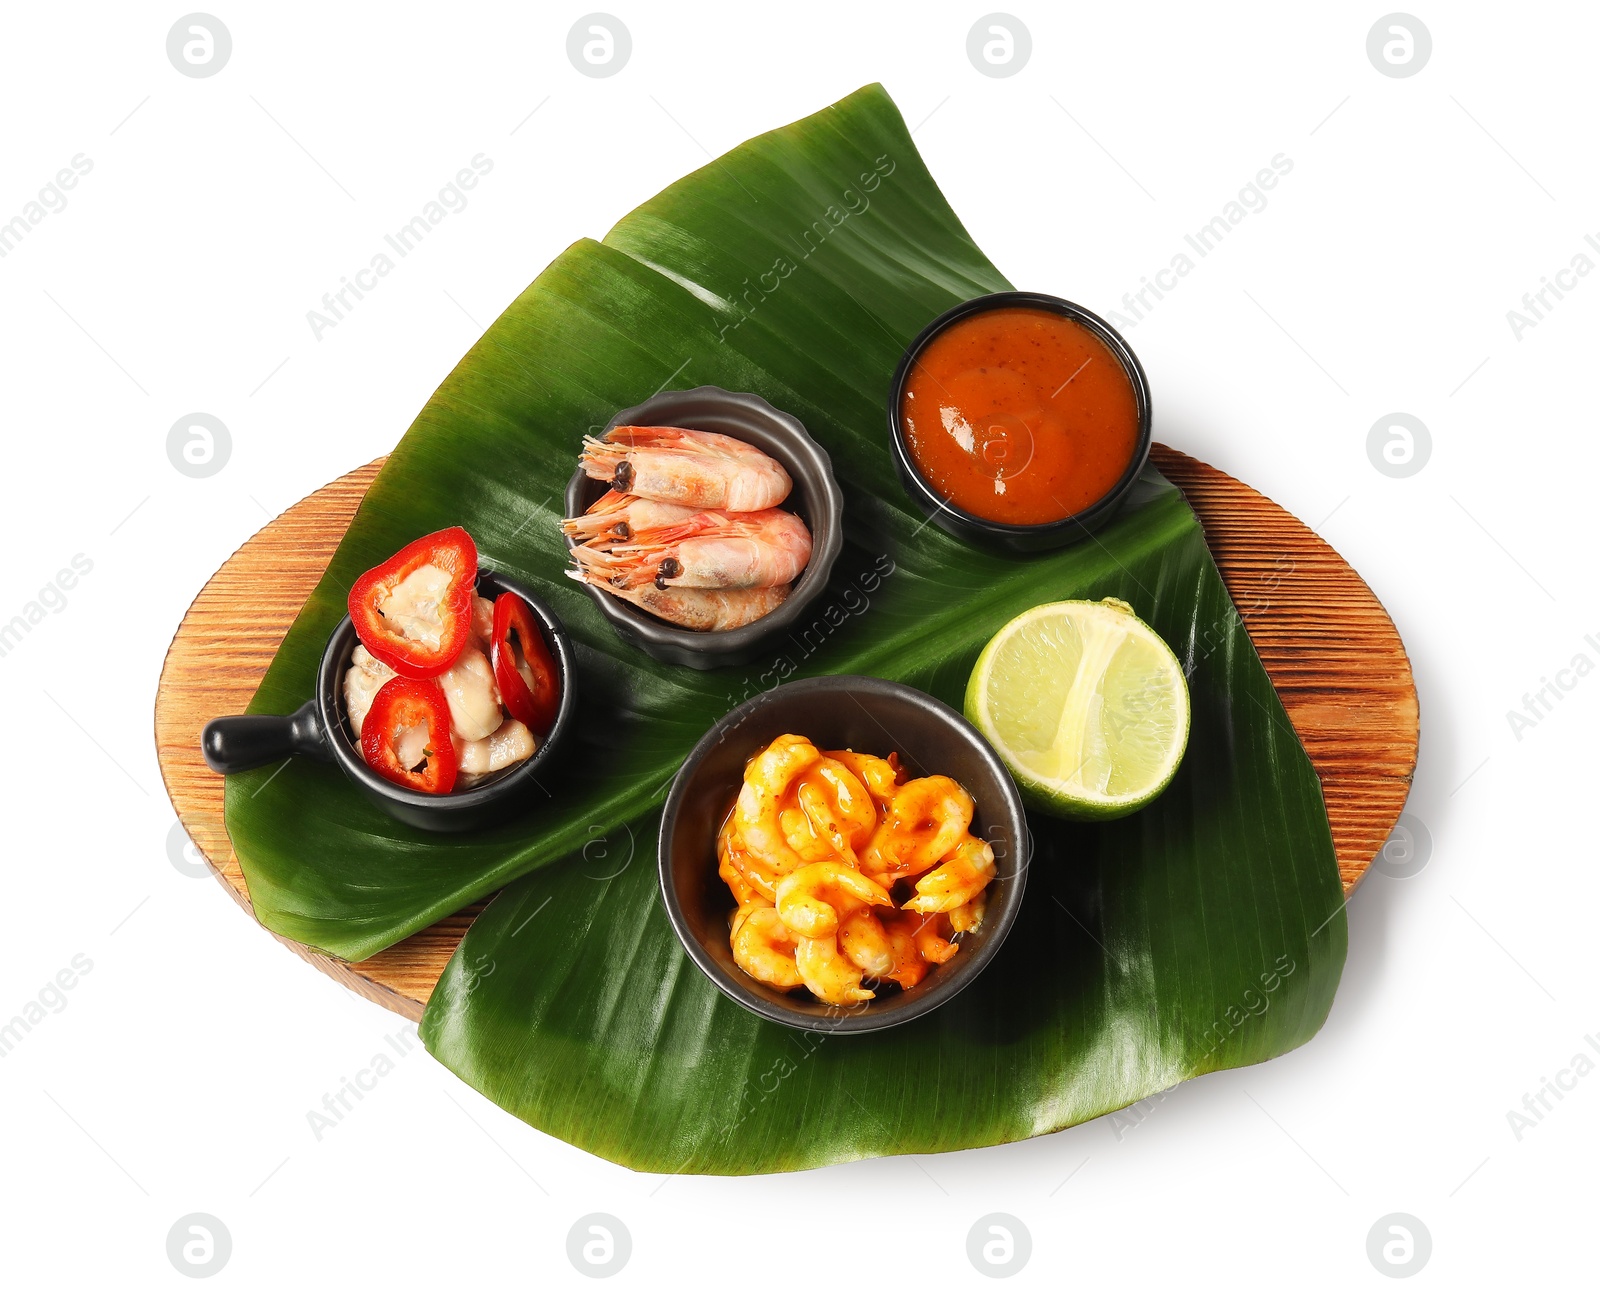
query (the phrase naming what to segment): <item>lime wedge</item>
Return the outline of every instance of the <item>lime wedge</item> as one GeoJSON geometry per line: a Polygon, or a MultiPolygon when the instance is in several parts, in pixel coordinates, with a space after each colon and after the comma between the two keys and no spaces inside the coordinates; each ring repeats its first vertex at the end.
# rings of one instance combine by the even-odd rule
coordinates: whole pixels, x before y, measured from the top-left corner
{"type": "Polygon", "coordinates": [[[1102,601],[1064,601],[1037,606],[1009,622],[984,648],[969,679],[964,705],[966,717],[986,736],[1016,778],[1026,800],[1041,811],[1074,819],[1108,819],[1128,814],[1152,802],[1173,778],[1186,748],[1190,718],[1189,696],[1182,668],[1170,647],[1122,601],[1109,597],[1102,601]]]}

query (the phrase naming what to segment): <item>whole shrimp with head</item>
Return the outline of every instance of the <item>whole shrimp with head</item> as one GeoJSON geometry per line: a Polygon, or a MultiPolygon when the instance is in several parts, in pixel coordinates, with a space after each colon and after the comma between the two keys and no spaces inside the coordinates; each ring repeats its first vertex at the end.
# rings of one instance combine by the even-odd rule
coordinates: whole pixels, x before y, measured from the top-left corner
{"type": "Polygon", "coordinates": [[[761,450],[735,438],[721,434],[675,427],[620,426],[609,431],[603,439],[585,437],[582,464],[589,477],[610,482],[616,492],[654,501],[740,512],[762,510],[779,505],[790,493],[791,479],[782,465],[761,450]]]}
{"type": "Polygon", "coordinates": [[[779,606],[810,561],[813,540],[803,518],[779,506],[790,494],[791,480],[783,466],[760,449],[729,436],[684,428],[623,426],[598,439],[586,436],[581,462],[586,475],[612,485],[583,515],[561,521],[576,563],[568,575],[676,625],[698,631],[724,631],[750,624],[779,606]]]}
{"type": "Polygon", "coordinates": [[[969,833],[976,805],[963,787],[945,775],[908,779],[897,759],[849,750],[824,751],[803,736],[784,733],[756,752],[747,764],[737,799],[717,835],[717,869],[739,904],[730,929],[734,960],[749,975],[780,990],[804,988],[826,1005],[853,1006],[873,1000],[886,988],[910,989],[960,953],[962,938],[982,927],[987,887],[996,875],[991,847],[969,833]]]}

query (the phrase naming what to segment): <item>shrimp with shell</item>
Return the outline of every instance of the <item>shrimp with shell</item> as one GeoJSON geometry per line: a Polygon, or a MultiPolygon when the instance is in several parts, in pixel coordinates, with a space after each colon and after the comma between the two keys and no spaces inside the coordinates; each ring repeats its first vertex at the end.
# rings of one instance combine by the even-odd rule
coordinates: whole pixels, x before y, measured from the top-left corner
{"type": "Polygon", "coordinates": [[[563,534],[576,542],[625,542],[682,524],[703,513],[703,509],[674,503],[662,502],[608,490],[580,516],[562,519],[560,523],[563,534]]]}
{"type": "Polygon", "coordinates": [[[648,530],[631,529],[632,541],[603,543],[593,541],[575,546],[572,553],[581,570],[620,588],[636,588],[653,582],[657,588],[701,588],[710,589],[763,588],[789,584],[799,577],[810,560],[813,540],[803,520],[789,511],[775,508],[747,513],[706,510],[673,524],[648,530]]]}
{"type": "Polygon", "coordinates": [[[788,495],[793,483],[782,465],[758,448],[730,436],[676,427],[618,426],[599,439],[586,436],[581,462],[587,476],[610,483],[616,492],[662,502],[735,511],[757,511],[778,506],[788,495]]]}
{"type": "Polygon", "coordinates": [[[619,587],[603,577],[570,568],[566,573],[576,581],[597,587],[673,624],[695,631],[726,631],[746,626],[770,613],[783,603],[791,590],[789,586],[729,589],[659,588],[653,583],[634,588],[619,587]]]}

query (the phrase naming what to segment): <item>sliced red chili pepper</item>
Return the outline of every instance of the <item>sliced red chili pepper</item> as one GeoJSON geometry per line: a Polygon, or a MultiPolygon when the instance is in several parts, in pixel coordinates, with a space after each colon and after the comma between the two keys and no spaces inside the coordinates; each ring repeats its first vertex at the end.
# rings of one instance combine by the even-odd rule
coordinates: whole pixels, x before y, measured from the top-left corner
{"type": "Polygon", "coordinates": [[[358,637],[371,654],[403,676],[422,679],[439,676],[453,664],[469,638],[478,559],[474,541],[463,528],[451,527],[415,540],[356,580],[349,593],[348,608],[358,637]],[[412,601],[419,614],[409,614],[412,601]]]}
{"type": "Polygon", "coordinates": [[[428,793],[449,794],[457,779],[458,759],[450,734],[451,722],[447,699],[438,682],[396,676],[388,680],[377,692],[362,726],[361,747],[364,760],[373,770],[395,784],[428,793]],[[417,728],[424,730],[419,749],[410,747],[419,738],[410,734],[417,728]]]}
{"type": "Polygon", "coordinates": [[[528,604],[520,597],[508,591],[495,600],[491,649],[491,660],[505,709],[540,738],[546,735],[554,724],[560,701],[557,668],[528,604]]]}

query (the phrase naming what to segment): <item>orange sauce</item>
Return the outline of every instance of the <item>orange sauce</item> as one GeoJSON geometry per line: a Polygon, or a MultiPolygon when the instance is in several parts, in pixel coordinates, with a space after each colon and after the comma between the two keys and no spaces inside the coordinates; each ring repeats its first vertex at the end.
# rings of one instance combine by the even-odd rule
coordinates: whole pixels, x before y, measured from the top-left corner
{"type": "Polygon", "coordinates": [[[1010,307],[984,311],[955,322],[933,338],[915,360],[903,391],[902,420],[911,460],[932,489],[960,509],[984,519],[1018,525],[1048,524],[1079,513],[1110,492],[1132,461],[1139,437],[1139,414],[1133,383],[1120,361],[1100,337],[1075,320],[1038,308],[1010,307]]]}

